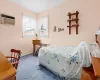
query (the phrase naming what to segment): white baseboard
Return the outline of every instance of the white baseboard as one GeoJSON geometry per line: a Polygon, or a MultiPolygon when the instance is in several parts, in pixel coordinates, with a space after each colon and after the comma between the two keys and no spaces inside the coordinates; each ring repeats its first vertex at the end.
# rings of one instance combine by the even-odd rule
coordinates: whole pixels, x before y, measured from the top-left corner
{"type": "Polygon", "coordinates": [[[33,53],[28,53],[26,54],[21,54],[21,58],[22,57],[33,53]]]}

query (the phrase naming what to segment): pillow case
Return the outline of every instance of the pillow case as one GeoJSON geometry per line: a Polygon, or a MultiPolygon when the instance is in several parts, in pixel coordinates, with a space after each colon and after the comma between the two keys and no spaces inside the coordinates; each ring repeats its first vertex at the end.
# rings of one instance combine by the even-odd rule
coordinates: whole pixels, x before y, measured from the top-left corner
{"type": "Polygon", "coordinates": [[[90,44],[91,48],[91,53],[93,57],[99,57],[100,59],[100,46],[99,48],[98,44],[90,44]]]}

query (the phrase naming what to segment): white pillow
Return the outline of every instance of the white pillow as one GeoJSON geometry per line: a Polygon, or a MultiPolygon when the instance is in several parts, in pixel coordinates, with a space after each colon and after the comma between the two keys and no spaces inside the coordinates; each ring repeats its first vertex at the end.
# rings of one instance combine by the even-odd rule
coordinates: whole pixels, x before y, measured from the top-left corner
{"type": "Polygon", "coordinates": [[[100,59],[100,47],[98,45],[94,44],[95,45],[91,45],[91,53],[93,57],[99,57],[100,59]]]}

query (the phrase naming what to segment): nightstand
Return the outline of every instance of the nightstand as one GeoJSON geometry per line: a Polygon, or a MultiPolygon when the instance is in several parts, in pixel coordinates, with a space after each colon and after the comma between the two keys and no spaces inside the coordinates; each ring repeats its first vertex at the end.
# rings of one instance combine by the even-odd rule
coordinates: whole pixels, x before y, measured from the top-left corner
{"type": "Polygon", "coordinates": [[[82,70],[82,73],[81,80],[100,80],[100,58],[94,57],[92,57],[92,63],[91,67],[86,68],[85,66],[82,70]]]}
{"type": "Polygon", "coordinates": [[[33,55],[36,55],[36,45],[39,45],[41,48],[41,41],[39,40],[32,40],[33,48],[33,55]]]}
{"type": "Polygon", "coordinates": [[[94,71],[95,77],[96,75],[96,80],[100,80],[100,58],[94,57],[92,57],[92,63],[94,71]]]}

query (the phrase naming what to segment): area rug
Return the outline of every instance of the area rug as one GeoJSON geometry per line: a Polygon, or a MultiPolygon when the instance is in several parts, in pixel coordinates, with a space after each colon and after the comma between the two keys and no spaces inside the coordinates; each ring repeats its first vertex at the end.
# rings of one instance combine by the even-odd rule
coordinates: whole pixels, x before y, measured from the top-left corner
{"type": "Polygon", "coordinates": [[[38,57],[35,57],[31,54],[23,57],[21,57],[18,67],[17,72],[16,78],[17,76],[17,80],[65,80],[57,76],[50,71],[44,67],[38,64],[40,63],[38,63],[39,61],[38,57]]]}

